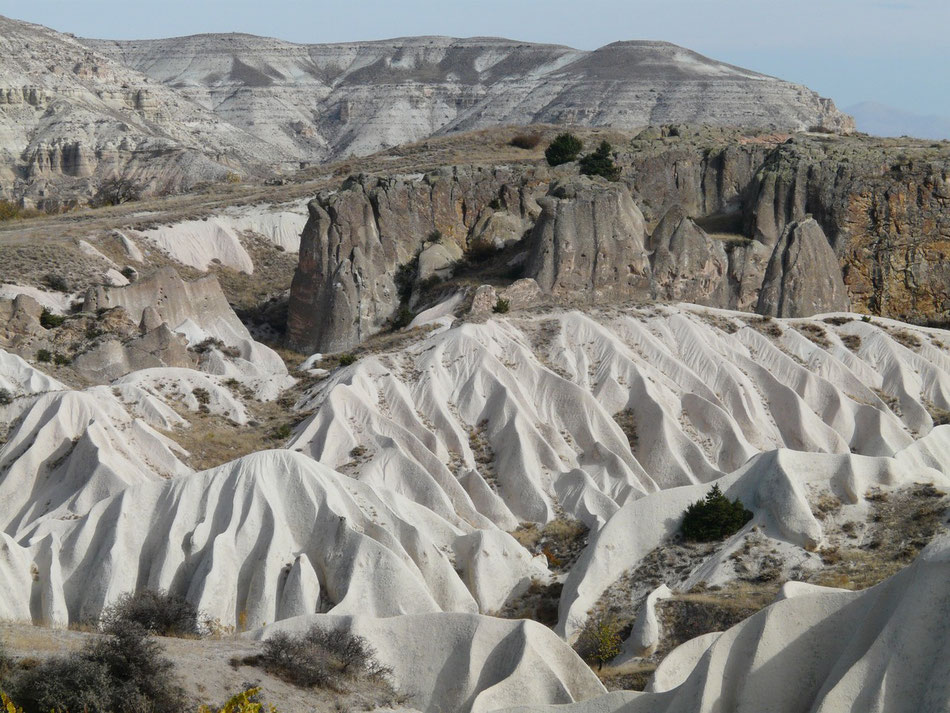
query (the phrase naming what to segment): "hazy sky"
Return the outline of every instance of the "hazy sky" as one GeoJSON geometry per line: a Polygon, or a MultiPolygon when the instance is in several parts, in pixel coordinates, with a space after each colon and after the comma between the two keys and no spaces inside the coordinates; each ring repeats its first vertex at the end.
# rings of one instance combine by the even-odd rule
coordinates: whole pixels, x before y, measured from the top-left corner
{"type": "Polygon", "coordinates": [[[880,101],[915,113],[950,115],[950,68],[947,63],[946,36],[950,26],[950,0],[639,0],[546,0],[542,2],[487,0],[466,3],[452,0],[160,0],[151,3],[132,0],[0,0],[0,14],[88,37],[132,39],[236,31],[271,36],[298,42],[325,42],[388,38],[407,35],[498,36],[591,49],[620,39],[662,39],[680,44],[715,58],[808,85],[844,107],[865,100],[880,101]]]}

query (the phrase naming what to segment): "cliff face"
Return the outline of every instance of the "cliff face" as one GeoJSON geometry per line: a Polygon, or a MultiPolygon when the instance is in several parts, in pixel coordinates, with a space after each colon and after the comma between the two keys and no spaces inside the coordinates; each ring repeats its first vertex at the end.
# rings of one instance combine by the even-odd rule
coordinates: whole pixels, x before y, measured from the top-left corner
{"type": "Polygon", "coordinates": [[[310,218],[302,234],[299,263],[292,283],[287,330],[292,344],[299,349],[335,351],[351,347],[385,327],[405,298],[405,281],[417,278],[419,258],[426,246],[441,245],[448,253],[461,255],[483,232],[494,211],[493,202],[515,221],[528,220],[537,207],[532,196],[539,184],[532,172],[458,167],[426,175],[418,179],[378,179],[362,176],[349,180],[339,192],[322,194],[309,204],[310,218]]]}
{"type": "Polygon", "coordinates": [[[749,194],[755,197],[749,208],[749,232],[765,244],[774,244],[788,224],[812,214],[822,226],[837,255],[849,291],[856,309],[911,321],[946,320],[950,311],[950,158],[950,149],[944,144],[894,140],[802,140],[795,138],[772,153],[756,176],[749,194]]]}
{"type": "Polygon", "coordinates": [[[501,170],[455,168],[414,181],[360,178],[336,193],[318,197],[311,207],[291,296],[289,332],[295,347],[316,350],[344,350],[388,326],[405,298],[397,284],[400,266],[410,292],[425,277],[451,278],[456,261],[479,244],[505,249],[522,276],[535,279],[543,292],[561,301],[670,300],[757,311],[766,315],[803,316],[852,308],[913,321],[945,321],[950,315],[950,189],[950,150],[923,142],[894,142],[860,137],[794,136],[668,126],[664,131],[649,130],[617,153],[624,170],[622,182],[612,184],[577,176],[573,164],[554,169],[526,166],[501,170]],[[426,239],[437,229],[441,235],[435,246],[426,239]],[[407,269],[417,258],[426,270],[407,269]]]}

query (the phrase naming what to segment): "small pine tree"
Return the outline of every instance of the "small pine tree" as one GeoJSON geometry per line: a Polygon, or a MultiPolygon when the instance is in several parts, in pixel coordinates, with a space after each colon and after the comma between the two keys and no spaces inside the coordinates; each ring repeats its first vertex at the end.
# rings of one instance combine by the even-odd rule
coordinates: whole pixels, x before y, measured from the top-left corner
{"type": "Polygon", "coordinates": [[[714,485],[705,498],[690,505],[686,509],[681,527],[681,531],[686,540],[704,542],[720,540],[737,532],[753,517],[753,513],[745,508],[738,498],[730,502],[721,491],[718,485],[714,485]]]}
{"type": "Polygon", "coordinates": [[[613,161],[611,156],[612,152],[612,146],[606,141],[602,141],[595,151],[582,157],[579,162],[580,174],[593,176],[594,175],[601,176],[611,181],[616,181],[620,179],[621,169],[613,161]]]}
{"type": "Polygon", "coordinates": [[[555,166],[574,161],[580,153],[583,148],[582,142],[574,135],[568,132],[558,134],[545,151],[545,157],[549,165],[555,166]]]}

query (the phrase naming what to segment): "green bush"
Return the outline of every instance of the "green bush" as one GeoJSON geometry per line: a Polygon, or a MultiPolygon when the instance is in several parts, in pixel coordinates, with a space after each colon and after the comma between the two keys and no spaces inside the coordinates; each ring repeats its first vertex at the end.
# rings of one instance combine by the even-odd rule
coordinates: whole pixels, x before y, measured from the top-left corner
{"type": "Polygon", "coordinates": [[[68,365],[72,363],[72,358],[67,355],[57,352],[53,353],[53,362],[57,365],[63,366],[68,365]]]}
{"type": "Polygon", "coordinates": [[[568,132],[558,134],[545,151],[545,157],[549,165],[556,166],[576,160],[578,156],[583,148],[582,142],[574,135],[568,132]]]}
{"type": "Polygon", "coordinates": [[[493,313],[503,314],[508,313],[510,309],[510,301],[502,298],[498,298],[493,308],[493,313]]]}
{"type": "Polygon", "coordinates": [[[101,621],[106,630],[111,630],[118,626],[128,624],[135,625],[152,634],[171,637],[196,637],[200,636],[199,615],[198,611],[188,600],[178,595],[158,590],[144,589],[134,593],[128,593],[104,611],[101,621]]]}
{"type": "Polygon", "coordinates": [[[621,168],[615,165],[611,156],[612,152],[612,146],[606,141],[602,141],[595,151],[582,157],[579,162],[579,169],[582,175],[597,176],[601,176],[611,181],[615,181],[619,180],[621,172],[621,168]]]}
{"type": "MultiPolygon", "coordinates": [[[[8,405],[12,402],[14,397],[12,392],[6,388],[0,387],[0,406],[8,405]]],[[[2,665],[2,653],[2,648],[0,648],[0,665],[2,665]]]]}
{"type": "Polygon", "coordinates": [[[402,302],[407,302],[411,296],[414,284],[418,274],[418,267],[419,259],[417,254],[412,260],[397,267],[394,277],[397,292],[402,302]]]}
{"type": "Polygon", "coordinates": [[[407,305],[403,304],[400,307],[392,321],[392,329],[397,330],[407,327],[415,317],[414,313],[407,305]]]}
{"type": "Polygon", "coordinates": [[[272,431],[271,435],[273,439],[278,440],[285,440],[289,438],[292,434],[292,430],[290,424],[281,424],[272,431]]]}
{"type": "Polygon", "coordinates": [[[681,531],[686,540],[704,542],[720,540],[737,532],[753,517],[753,513],[745,508],[738,499],[730,501],[723,495],[718,485],[714,485],[705,498],[692,504],[686,509],[681,527],[681,531]]]}
{"type": "Polygon", "coordinates": [[[66,320],[65,316],[53,314],[46,308],[44,308],[40,317],[40,324],[46,329],[53,329],[62,325],[66,320]]]}
{"type": "Polygon", "coordinates": [[[356,362],[358,358],[355,354],[349,353],[343,353],[338,358],[338,362],[339,366],[343,367],[351,365],[356,362]]]}
{"type": "Polygon", "coordinates": [[[53,355],[49,350],[45,349],[39,349],[36,353],[36,360],[39,362],[48,363],[52,361],[53,355]]]}
{"type": "Polygon", "coordinates": [[[48,287],[59,292],[70,292],[70,286],[63,276],[52,273],[47,273],[42,279],[43,283],[48,287]]]}
{"type": "Polygon", "coordinates": [[[139,627],[126,622],[110,627],[104,635],[88,643],[82,650],[63,656],[50,658],[33,667],[15,672],[7,683],[12,698],[28,713],[83,711],[90,713],[134,713],[171,711],[180,709],[181,691],[171,672],[174,664],[163,656],[162,648],[139,627]]]}

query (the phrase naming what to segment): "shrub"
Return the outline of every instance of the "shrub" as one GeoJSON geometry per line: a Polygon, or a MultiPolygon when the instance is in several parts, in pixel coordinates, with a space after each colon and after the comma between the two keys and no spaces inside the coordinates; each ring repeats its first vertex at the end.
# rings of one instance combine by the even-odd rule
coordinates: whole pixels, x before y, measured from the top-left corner
{"type": "Polygon", "coordinates": [[[52,361],[52,354],[49,350],[45,349],[39,349],[36,353],[36,360],[39,362],[47,363],[52,361]]]}
{"type": "Polygon", "coordinates": [[[271,434],[273,439],[278,440],[285,440],[289,438],[292,434],[292,430],[289,424],[282,424],[273,430],[271,434]]]}
{"type": "Polygon", "coordinates": [[[7,200],[0,200],[0,222],[8,220],[22,219],[31,218],[43,215],[43,212],[32,208],[25,208],[14,202],[7,200]]]}
{"type": "Polygon", "coordinates": [[[583,148],[582,142],[574,135],[568,132],[564,132],[555,137],[555,138],[545,151],[545,157],[549,165],[556,166],[576,160],[578,156],[583,148]]]}
{"type": "Polygon", "coordinates": [[[17,707],[9,697],[2,691],[0,691],[0,710],[4,713],[23,713],[22,708],[17,707]]]}
{"type": "Polygon", "coordinates": [[[68,365],[72,363],[72,358],[56,351],[53,355],[53,362],[57,365],[63,366],[68,365]]]}
{"type": "Polygon", "coordinates": [[[510,140],[509,145],[526,150],[530,150],[535,148],[539,145],[541,138],[539,134],[535,133],[529,134],[517,134],[510,140]]]}
{"type": "Polygon", "coordinates": [[[442,240],[443,236],[440,230],[436,229],[427,234],[426,243],[437,243],[442,240]]]}
{"type": "MultiPolygon", "coordinates": [[[[12,402],[14,397],[12,393],[9,389],[0,387],[0,406],[8,405],[12,402]]],[[[3,657],[3,652],[1,647],[0,649],[0,669],[2,669],[3,657]]]]}
{"type": "Polygon", "coordinates": [[[400,307],[392,321],[392,328],[395,330],[401,329],[408,326],[411,322],[415,315],[407,305],[403,304],[400,307]]]}
{"type": "Polygon", "coordinates": [[[364,638],[342,629],[327,631],[314,627],[306,633],[294,636],[280,631],[264,642],[261,655],[249,662],[259,665],[272,674],[295,685],[307,688],[316,687],[338,689],[343,678],[360,676],[384,679],[390,672],[375,660],[376,652],[364,638]]]}
{"type": "MultiPolygon", "coordinates": [[[[260,694],[260,688],[251,688],[230,698],[225,704],[217,713],[265,713],[264,705],[255,699],[260,694]]],[[[202,705],[198,710],[198,713],[216,713],[212,708],[206,705],[202,705]]],[[[270,706],[265,710],[269,713],[277,713],[276,708],[270,706]]]]}
{"type": "Polygon", "coordinates": [[[718,485],[714,485],[705,498],[687,506],[681,526],[681,532],[686,539],[691,541],[706,542],[720,540],[737,532],[753,517],[753,513],[745,508],[738,499],[730,501],[724,496],[718,485]]]}
{"type": "Polygon", "coordinates": [[[171,673],[172,663],[162,655],[162,648],[139,627],[128,623],[120,623],[109,628],[106,634],[89,643],[81,650],[65,656],[50,658],[29,669],[21,670],[10,679],[11,697],[22,705],[26,713],[85,711],[89,713],[139,713],[151,711],[170,711],[179,709],[180,690],[171,673]]]}
{"type": "Polygon", "coordinates": [[[105,206],[115,206],[141,199],[142,186],[127,178],[117,177],[102,182],[90,202],[94,207],[105,206]]]}
{"type": "Polygon", "coordinates": [[[136,625],[149,633],[161,636],[186,637],[196,637],[200,635],[199,614],[196,608],[186,599],[178,595],[158,590],[143,589],[137,592],[126,594],[103,612],[102,624],[108,630],[121,625],[136,625]]]}
{"type": "Polygon", "coordinates": [[[46,308],[44,308],[40,316],[40,324],[46,329],[52,329],[57,328],[65,322],[65,316],[53,314],[46,308]]]}
{"type": "Polygon", "coordinates": [[[343,353],[338,358],[338,362],[341,367],[343,367],[351,365],[357,361],[358,357],[351,353],[343,353]]]}
{"type": "Polygon", "coordinates": [[[418,273],[418,255],[408,262],[398,266],[394,276],[394,280],[399,297],[402,302],[407,302],[411,296],[414,283],[418,273]]]}
{"type": "Polygon", "coordinates": [[[581,174],[592,176],[601,176],[611,181],[615,181],[619,180],[621,172],[621,168],[615,165],[611,156],[612,148],[610,144],[606,141],[602,141],[595,151],[582,157],[579,162],[579,167],[581,174]]]}
{"type": "Polygon", "coordinates": [[[42,279],[44,284],[51,289],[62,292],[70,292],[70,286],[63,276],[52,273],[47,273],[42,279]]]}
{"type": "Polygon", "coordinates": [[[598,613],[589,617],[582,628],[574,647],[578,654],[583,659],[589,663],[598,663],[598,670],[606,663],[618,655],[621,649],[621,639],[618,625],[613,617],[605,613],[598,613]]]}
{"type": "Polygon", "coordinates": [[[493,308],[493,312],[500,314],[508,313],[510,308],[510,301],[506,299],[502,298],[498,298],[493,308]]]}

